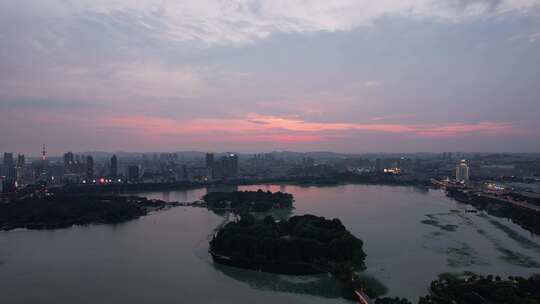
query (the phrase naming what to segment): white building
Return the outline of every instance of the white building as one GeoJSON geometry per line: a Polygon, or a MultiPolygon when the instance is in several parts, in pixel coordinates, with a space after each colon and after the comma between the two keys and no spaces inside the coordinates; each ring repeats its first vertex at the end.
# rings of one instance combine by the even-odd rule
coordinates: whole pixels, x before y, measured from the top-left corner
{"type": "Polygon", "coordinates": [[[456,166],[456,181],[459,182],[467,184],[469,181],[470,170],[466,160],[462,160],[459,165],[456,166]]]}

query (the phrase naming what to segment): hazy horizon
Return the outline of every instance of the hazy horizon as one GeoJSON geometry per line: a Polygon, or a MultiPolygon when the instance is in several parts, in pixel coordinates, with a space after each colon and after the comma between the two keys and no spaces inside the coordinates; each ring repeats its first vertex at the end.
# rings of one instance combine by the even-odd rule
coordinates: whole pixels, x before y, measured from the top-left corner
{"type": "Polygon", "coordinates": [[[117,0],[101,1],[69,0],[27,1],[1,0],[0,8],[0,151],[37,155],[45,143],[50,156],[69,151],[176,151],[183,150],[248,152],[282,150],[299,151],[327,151],[343,153],[399,153],[459,151],[540,153],[540,0],[484,0],[462,1],[432,0],[376,1],[268,1],[246,0],[217,1],[117,0]]]}
{"type": "MultiPolygon", "coordinates": [[[[236,153],[240,155],[248,155],[272,153],[325,154],[347,155],[354,156],[379,155],[438,155],[444,153],[453,153],[453,157],[457,157],[456,154],[463,154],[472,155],[477,154],[481,155],[498,154],[523,155],[540,155],[540,152],[500,152],[478,151],[442,151],[428,152],[424,151],[410,152],[397,151],[393,152],[376,151],[370,152],[350,152],[328,151],[304,151],[282,150],[254,151],[217,150],[166,150],[130,151],[123,151],[123,150],[107,151],[95,150],[81,151],[69,149],[60,153],[54,154],[47,152],[47,158],[62,158],[64,153],[69,152],[80,155],[84,155],[107,154],[112,156],[114,154],[120,155],[125,154],[149,154],[172,153],[183,154],[198,153],[202,154],[209,153],[219,154],[236,153]]],[[[14,153],[15,155],[19,153],[24,154],[28,158],[41,158],[42,154],[32,153],[24,153],[17,151],[2,151],[2,152],[14,153]]]]}

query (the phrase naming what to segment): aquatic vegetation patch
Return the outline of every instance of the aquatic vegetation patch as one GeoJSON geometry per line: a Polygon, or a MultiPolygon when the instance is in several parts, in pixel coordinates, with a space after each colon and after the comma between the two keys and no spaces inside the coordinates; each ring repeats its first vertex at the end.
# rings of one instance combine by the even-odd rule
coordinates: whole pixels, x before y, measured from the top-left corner
{"type": "Polygon", "coordinates": [[[523,248],[528,249],[532,249],[538,252],[540,252],[540,245],[525,237],[509,227],[498,222],[494,220],[489,220],[490,223],[497,228],[502,231],[510,238],[519,243],[523,248]]]}
{"type": "Polygon", "coordinates": [[[487,262],[479,258],[475,250],[465,243],[461,242],[459,247],[450,247],[446,250],[448,266],[453,267],[468,267],[474,265],[487,265],[487,262]]]}
{"type": "Polygon", "coordinates": [[[516,266],[525,267],[530,268],[528,267],[540,268],[540,263],[536,262],[533,258],[515,251],[509,249],[504,247],[499,240],[489,234],[485,230],[478,228],[475,224],[474,226],[478,233],[483,236],[492,243],[495,247],[495,248],[503,255],[499,258],[511,264],[516,266]]]}
{"type": "MultiPolygon", "coordinates": [[[[444,232],[439,231],[435,231],[424,235],[424,238],[432,240],[441,240],[441,236],[444,236],[444,232]]],[[[424,248],[428,248],[424,243],[424,248]]]]}
{"type": "Polygon", "coordinates": [[[455,213],[453,212],[441,212],[439,213],[435,213],[425,214],[425,216],[431,219],[437,220],[442,216],[447,216],[452,215],[455,213]]]}
{"type": "Polygon", "coordinates": [[[446,231],[450,231],[451,232],[457,230],[457,228],[460,226],[448,224],[443,226],[442,225],[441,229],[446,231]]]}
{"type": "Polygon", "coordinates": [[[420,223],[428,225],[439,228],[439,229],[452,232],[456,230],[459,226],[451,224],[441,224],[439,221],[431,219],[426,219],[428,220],[424,220],[420,221],[420,223]]]}
{"type": "Polygon", "coordinates": [[[536,262],[534,259],[530,257],[514,251],[509,249],[500,247],[501,248],[496,248],[504,255],[500,258],[511,264],[518,266],[529,268],[540,268],[540,263],[536,262]]]}
{"type": "Polygon", "coordinates": [[[425,214],[425,216],[431,219],[435,220],[438,218],[433,214],[425,214]]]}
{"type": "Polygon", "coordinates": [[[423,221],[419,221],[423,224],[435,226],[437,227],[439,224],[439,222],[435,220],[421,220],[423,221]]]}

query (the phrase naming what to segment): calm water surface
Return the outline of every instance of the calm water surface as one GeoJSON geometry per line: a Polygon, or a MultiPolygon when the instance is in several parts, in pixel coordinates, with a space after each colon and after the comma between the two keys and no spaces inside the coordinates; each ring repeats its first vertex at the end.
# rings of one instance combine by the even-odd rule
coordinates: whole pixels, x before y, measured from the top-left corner
{"type": "MultiPolygon", "coordinates": [[[[269,303],[350,303],[340,298],[337,284],[326,276],[284,276],[236,269],[213,264],[206,252],[209,235],[229,218],[201,208],[180,207],[154,213],[143,218],[118,225],[96,225],[46,231],[20,231],[0,232],[0,303],[269,303]]],[[[527,275],[540,272],[540,240],[509,221],[478,213],[464,212],[470,208],[446,197],[442,191],[402,187],[353,185],[329,187],[312,187],[260,185],[240,187],[240,189],[282,191],[292,193],[296,198],[294,214],[308,213],[340,219],[351,232],[364,241],[364,248],[367,254],[367,273],[377,278],[389,287],[389,295],[407,297],[413,301],[426,293],[429,282],[444,272],[460,273],[470,271],[503,275],[527,275]]],[[[190,201],[198,199],[206,193],[205,189],[183,191],[145,193],[140,195],[172,201],[190,201]]]]}

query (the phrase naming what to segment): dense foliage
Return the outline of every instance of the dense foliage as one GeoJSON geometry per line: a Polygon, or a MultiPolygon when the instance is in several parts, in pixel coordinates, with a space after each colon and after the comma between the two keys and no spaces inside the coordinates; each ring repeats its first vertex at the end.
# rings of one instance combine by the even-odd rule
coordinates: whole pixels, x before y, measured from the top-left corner
{"type": "Polygon", "coordinates": [[[293,201],[293,196],[288,193],[277,192],[273,193],[269,191],[265,192],[259,189],[258,191],[245,191],[223,192],[211,192],[205,195],[203,199],[211,209],[226,209],[261,212],[268,211],[274,208],[288,208],[292,207],[293,201]]]}
{"type": "Polygon", "coordinates": [[[62,195],[42,198],[29,198],[20,200],[7,204],[0,204],[0,230],[5,230],[19,228],[42,229],[68,227],[74,225],[79,225],[93,223],[116,223],[136,218],[146,214],[146,210],[139,202],[127,197],[111,196],[83,196],[62,195]]]}
{"type": "Polygon", "coordinates": [[[257,220],[249,214],[244,214],[240,221],[229,223],[219,230],[210,243],[212,253],[227,257],[235,261],[240,261],[242,265],[255,269],[261,265],[265,265],[267,271],[282,272],[283,266],[300,265],[308,265],[310,269],[319,272],[331,271],[345,265],[349,268],[363,269],[364,265],[365,254],[362,248],[363,242],[349,233],[338,219],[328,220],[324,218],[311,215],[294,216],[287,220],[276,222],[270,215],[262,220],[257,220]]]}
{"type": "Polygon", "coordinates": [[[540,304],[540,278],[534,276],[528,279],[516,277],[509,277],[506,281],[498,277],[488,276],[472,276],[466,279],[454,278],[442,278],[431,283],[429,295],[420,299],[419,304],[448,304],[452,303],[461,304],[540,304]]]}

